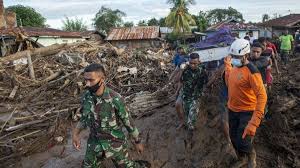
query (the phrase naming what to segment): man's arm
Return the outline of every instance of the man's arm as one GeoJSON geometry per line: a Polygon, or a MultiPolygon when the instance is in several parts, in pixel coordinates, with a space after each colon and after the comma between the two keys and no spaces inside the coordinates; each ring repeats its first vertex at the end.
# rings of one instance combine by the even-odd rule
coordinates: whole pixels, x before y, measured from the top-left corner
{"type": "Polygon", "coordinates": [[[269,64],[269,59],[265,57],[266,58],[260,59],[256,61],[255,62],[254,64],[259,68],[267,67],[269,64]]]}
{"type": "Polygon", "coordinates": [[[81,117],[75,128],[73,129],[73,133],[72,138],[74,147],[78,150],[80,150],[80,132],[85,129],[86,129],[89,121],[88,120],[88,114],[89,116],[91,111],[92,106],[92,102],[88,100],[87,92],[82,96],[81,101],[81,117]]]}
{"type": "Polygon", "coordinates": [[[263,83],[262,78],[260,73],[250,74],[250,85],[254,92],[256,96],[257,100],[256,108],[253,114],[251,121],[258,121],[252,123],[254,124],[258,127],[260,123],[260,121],[264,113],[265,106],[267,101],[267,96],[265,88],[263,83]]]}
{"type": "Polygon", "coordinates": [[[291,45],[291,51],[295,50],[294,49],[294,39],[292,35],[290,35],[291,45]]]}
{"type": "Polygon", "coordinates": [[[228,56],[224,58],[225,72],[225,80],[227,87],[228,85],[228,80],[230,72],[232,69],[231,60],[231,56],[228,56]]]}
{"type": "Polygon", "coordinates": [[[138,130],[134,125],[131,119],[131,117],[129,113],[127,112],[126,107],[123,99],[118,97],[116,98],[114,98],[113,102],[116,108],[117,113],[117,117],[121,120],[126,129],[129,133],[132,138],[136,141],[140,140],[139,139],[139,134],[138,130]]]}

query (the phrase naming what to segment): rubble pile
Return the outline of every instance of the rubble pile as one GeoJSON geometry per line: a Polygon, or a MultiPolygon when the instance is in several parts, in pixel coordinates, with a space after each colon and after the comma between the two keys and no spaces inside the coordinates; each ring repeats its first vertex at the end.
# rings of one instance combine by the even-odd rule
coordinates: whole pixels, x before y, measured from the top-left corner
{"type": "Polygon", "coordinates": [[[124,96],[127,96],[126,100],[134,116],[142,116],[154,108],[170,102],[170,100],[161,101],[155,97],[162,97],[170,95],[171,93],[169,88],[164,87],[168,81],[168,75],[171,70],[170,61],[171,54],[166,53],[164,49],[150,50],[127,50],[115,48],[109,44],[100,44],[96,42],[84,42],[67,45],[59,45],[27,51],[18,52],[12,55],[6,57],[0,58],[0,96],[1,101],[0,106],[0,160],[4,160],[10,158],[39,151],[52,146],[56,143],[62,143],[65,139],[67,119],[71,117],[74,120],[78,120],[80,113],[79,97],[84,89],[82,74],[84,67],[91,63],[100,63],[105,66],[107,73],[107,85],[124,96]],[[141,103],[141,99],[149,101],[147,103],[141,103]]]}

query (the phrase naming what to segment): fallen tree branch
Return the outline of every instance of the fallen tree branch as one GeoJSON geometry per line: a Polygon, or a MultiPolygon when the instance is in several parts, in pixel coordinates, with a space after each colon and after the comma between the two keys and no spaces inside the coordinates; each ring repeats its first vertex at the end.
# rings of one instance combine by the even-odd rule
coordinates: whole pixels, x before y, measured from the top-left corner
{"type": "MultiPolygon", "coordinates": [[[[32,56],[38,56],[42,57],[44,56],[53,55],[57,53],[65,47],[69,45],[66,44],[57,44],[42,48],[38,48],[31,50],[27,50],[15,53],[16,54],[9,55],[0,59],[0,63],[2,63],[17,60],[23,58],[25,58],[29,53],[32,56]]],[[[69,47],[72,46],[71,44],[69,47]]]]}

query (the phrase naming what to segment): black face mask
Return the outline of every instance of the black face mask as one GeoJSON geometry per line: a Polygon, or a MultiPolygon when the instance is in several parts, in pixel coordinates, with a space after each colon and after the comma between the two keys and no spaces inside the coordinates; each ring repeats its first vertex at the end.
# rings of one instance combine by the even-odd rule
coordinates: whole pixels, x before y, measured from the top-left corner
{"type": "Polygon", "coordinates": [[[86,88],[92,93],[96,93],[100,87],[101,87],[103,83],[102,82],[100,86],[99,83],[100,85],[100,80],[98,83],[92,86],[86,88]]]}

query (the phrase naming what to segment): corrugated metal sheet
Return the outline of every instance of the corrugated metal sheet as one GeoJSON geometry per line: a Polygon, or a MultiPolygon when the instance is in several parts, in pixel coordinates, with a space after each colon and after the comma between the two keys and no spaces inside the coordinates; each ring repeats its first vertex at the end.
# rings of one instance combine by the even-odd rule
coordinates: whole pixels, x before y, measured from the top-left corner
{"type": "Polygon", "coordinates": [[[27,27],[14,27],[16,28],[0,29],[0,33],[3,35],[14,35],[18,33],[16,32],[19,32],[27,36],[33,37],[44,36],[49,36],[66,37],[83,37],[82,32],[71,32],[65,31],[49,28],[45,28],[27,27]]]}
{"type": "Polygon", "coordinates": [[[74,32],[64,31],[56,29],[48,28],[44,28],[28,27],[24,27],[23,29],[25,33],[29,36],[51,36],[68,37],[82,37],[81,32],[74,32]]]}
{"type": "Polygon", "coordinates": [[[288,15],[274,19],[258,24],[261,26],[272,27],[272,26],[285,27],[291,27],[297,24],[298,23],[300,23],[300,14],[292,14],[288,15]]]}
{"type": "Polygon", "coordinates": [[[206,30],[211,31],[215,31],[225,27],[230,28],[232,30],[258,30],[258,26],[257,28],[255,25],[239,22],[234,19],[228,19],[230,20],[223,21],[218,23],[211,26],[206,30]]]}
{"type": "Polygon", "coordinates": [[[116,28],[112,29],[108,35],[106,39],[106,40],[110,41],[117,40],[129,40],[148,39],[154,39],[159,38],[160,33],[159,28],[158,26],[142,26],[138,27],[132,27],[126,28],[128,27],[116,28]]]}

